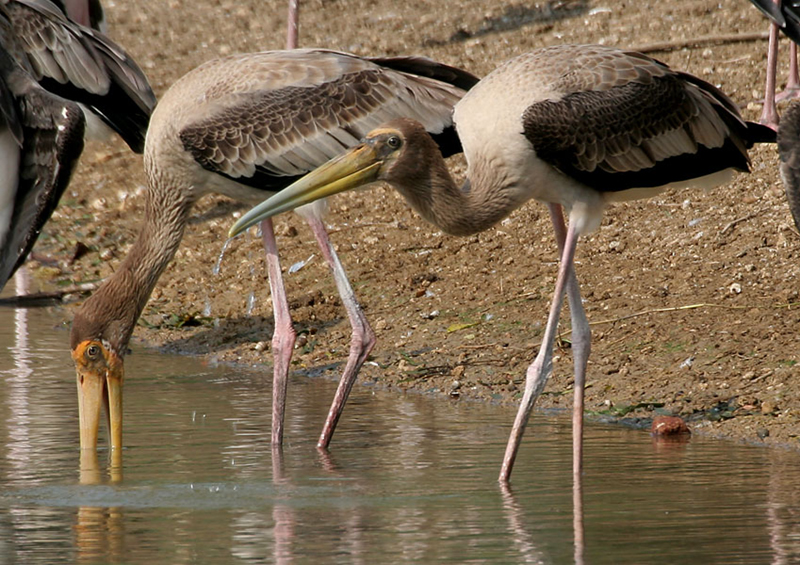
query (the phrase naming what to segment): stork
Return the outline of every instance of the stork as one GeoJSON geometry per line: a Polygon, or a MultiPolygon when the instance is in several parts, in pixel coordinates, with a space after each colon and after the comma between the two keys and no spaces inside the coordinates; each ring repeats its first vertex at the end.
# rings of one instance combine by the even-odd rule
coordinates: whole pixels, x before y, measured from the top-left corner
{"type": "Polygon", "coordinates": [[[231,238],[252,224],[320,198],[381,180],[393,186],[423,218],[450,234],[465,235],[488,229],[532,198],[547,203],[562,256],[542,346],[527,371],[525,389],[505,453],[499,480],[507,485],[529,415],[550,374],[557,325],[565,292],[570,304],[575,379],[573,413],[573,476],[579,478],[582,467],[583,390],[590,347],[590,333],[572,263],[579,236],[599,227],[607,202],[649,197],[671,186],[713,186],[730,180],[733,170],[750,171],[747,149],[757,142],[774,142],[776,133],[764,125],[743,121],[735,104],[718,88],[690,74],[679,72],[642,54],[596,45],[563,45],[536,50],[509,60],[484,78],[455,106],[454,119],[468,164],[467,181],[459,189],[431,138],[419,124],[409,119],[396,119],[371,131],[360,145],[337,157],[245,214],[229,229],[231,238]],[[569,227],[564,224],[561,207],[569,209],[569,227]]]}
{"type": "MultiPolygon", "coordinates": [[[[209,61],[180,78],[162,97],[151,118],[145,145],[144,162],[148,184],[144,220],[134,245],[118,268],[75,314],[71,332],[71,346],[77,374],[82,448],[96,448],[101,406],[108,406],[112,449],[122,446],[122,386],[125,353],[136,322],[156,283],[179,246],[192,205],[205,193],[216,192],[253,205],[358,142],[368,131],[389,119],[406,115],[420,121],[428,132],[436,137],[445,155],[461,150],[452,126],[452,107],[478,79],[465,71],[418,57],[366,58],[334,51],[297,49],[236,55],[209,61]]],[[[333,273],[353,330],[349,356],[318,444],[327,447],[357,373],[376,341],[320,219],[325,206],[314,205],[299,211],[308,222],[333,273]]],[[[275,317],[273,341],[273,446],[282,442],[287,375],[295,339],[270,222],[263,232],[275,317]]]]}

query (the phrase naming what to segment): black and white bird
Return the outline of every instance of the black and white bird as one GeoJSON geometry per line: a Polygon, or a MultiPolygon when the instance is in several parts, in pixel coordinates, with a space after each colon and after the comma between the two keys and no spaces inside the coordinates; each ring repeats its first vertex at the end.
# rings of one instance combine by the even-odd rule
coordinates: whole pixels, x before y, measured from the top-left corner
{"type": "Polygon", "coordinates": [[[137,154],[142,152],[149,119],[156,102],[155,96],[144,73],[136,63],[123,49],[102,33],[69,20],[61,10],[49,0],[5,0],[5,8],[10,18],[19,43],[30,64],[34,78],[50,92],[79,103],[86,108],[90,131],[93,136],[101,138],[114,130],[137,154]]]}
{"type": "Polygon", "coordinates": [[[532,198],[548,204],[562,258],[541,349],[527,371],[525,390],[503,460],[499,481],[508,482],[529,415],[552,370],[553,347],[564,294],[568,297],[572,322],[572,348],[575,367],[574,440],[574,474],[581,475],[583,391],[590,346],[590,332],[572,262],[579,236],[598,228],[608,202],[649,197],[673,186],[710,187],[730,180],[733,171],[749,172],[748,148],[757,142],[775,142],[775,131],[765,126],[743,120],[735,103],[716,87],[694,76],[674,70],[642,54],[596,45],[563,45],[531,51],[506,62],[475,85],[455,107],[454,119],[468,165],[467,178],[460,188],[453,180],[433,140],[417,122],[407,119],[393,120],[371,131],[362,143],[312,172],[244,215],[229,231],[232,238],[254,223],[326,196],[379,181],[392,185],[419,214],[449,234],[464,235],[488,229],[532,198]],[[562,206],[569,210],[569,227],[564,226],[562,206]]]}
{"type": "MultiPolygon", "coordinates": [[[[97,137],[105,138],[111,130],[120,135],[133,151],[142,153],[150,115],[155,104],[155,97],[142,70],[122,49],[100,32],[72,22],[49,0],[4,0],[0,4],[3,20],[2,41],[6,59],[12,58],[17,64],[5,63],[7,109],[15,105],[19,112],[54,112],[69,100],[82,114],[79,126],[71,112],[64,115],[70,117],[62,126],[71,128],[51,141],[62,145],[48,149],[59,158],[39,162],[35,179],[30,170],[19,171],[29,176],[16,179],[8,168],[0,194],[4,206],[0,208],[0,233],[8,234],[0,239],[0,289],[24,261],[66,187],[73,164],[65,161],[81,154],[84,139],[77,140],[71,133],[77,126],[82,132],[91,131],[97,137]],[[22,72],[53,96],[47,97],[18,78],[22,72]],[[38,188],[34,197],[25,184],[34,181],[38,188]],[[30,107],[31,96],[35,96],[39,107],[30,107]],[[54,167],[53,171],[44,171],[45,161],[54,167]],[[26,88],[17,91],[24,82],[26,88]],[[69,141],[72,147],[62,146],[69,141]]],[[[26,139],[17,139],[23,148],[24,161],[33,159],[26,139]]],[[[5,159],[16,160],[16,154],[12,151],[5,159]]],[[[44,150],[43,140],[39,137],[38,150],[44,150]]],[[[67,6],[75,4],[80,0],[67,0],[67,6]]]]}

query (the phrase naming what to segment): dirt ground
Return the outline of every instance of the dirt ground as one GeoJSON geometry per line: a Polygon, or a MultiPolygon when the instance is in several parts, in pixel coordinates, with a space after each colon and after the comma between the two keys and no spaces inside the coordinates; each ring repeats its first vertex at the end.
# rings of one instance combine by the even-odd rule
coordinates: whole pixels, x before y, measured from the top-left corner
{"type": "MultiPolygon", "coordinates": [[[[753,172],[711,192],[671,191],[655,199],[611,206],[599,231],[580,241],[577,270],[593,332],[586,411],[619,417],[648,418],[660,413],[682,414],[695,431],[797,448],[800,429],[800,388],[797,328],[800,321],[800,236],[793,226],[778,174],[775,146],[753,149],[753,172]]],[[[400,390],[414,389],[443,397],[511,402],[518,400],[526,369],[538,348],[555,277],[557,256],[546,207],[532,201],[496,228],[469,238],[447,237],[412,213],[403,200],[387,187],[335,197],[327,220],[339,252],[379,341],[360,378],[400,390]]],[[[482,75],[513,55],[541,46],[591,42],[635,48],[662,41],[679,47],[652,52],[652,56],[718,85],[742,106],[746,117],[757,120],[765,77],[766,41],[762,39],[681,45],[686,40],[767,31],[766,19],[745,0],[680,0],[675,2],[596,0],[541,3],[492,0],[461,0],[450,2],[378,0],[317,0],[301,3],[300,45],[346,50],[364,55],[422,54],[482,75]]],[[[131,348],[154,347],[200,355],[219,361],[264,365],[265,378],[271,377],[271,306],[259,239],[252,233],[233,242],[218,277],[211,274],[234,214],[245,208],[221,197],[205,197],[196,208],[181,249],[156,288],[135,334],[131,348]]],[[[178,77],[207,59],[236,52],[283,48],[286,2],[273,0],[106,0],[109,33],[139,61],[159,95],[178,77]]],[[[35,251],[60,260],[56,266],[33,262],[30,267],[44,289],[99,280],[113,271],[131,244],[142,216],[144,184],[141,160],[116,141],[112,145],[90,144],[69,190],[35,251]],[[89,246],[89,253],[70,263],[77,241],[89,246]]],[[[306,262],[286,277],[295,326],[301,337],[293,362],[297,371],[321,370],[329,378],[337,378],[349,346],[349,326],[331,278],[308,229],[297,215],[285,214],[276,223],[284,268],[306,262]]],[[[568,408],[571,402],[572,371],[566,310],[554,373],[538,406],[568,408]]],[[[789,44],[783,39],[779,82],[786,79],[789,44]]],[[[79,301],[63,310],[67,321],[79,301]]],[[[462,162],[454,159],[453,170],[462,174],[462,162]]]]}

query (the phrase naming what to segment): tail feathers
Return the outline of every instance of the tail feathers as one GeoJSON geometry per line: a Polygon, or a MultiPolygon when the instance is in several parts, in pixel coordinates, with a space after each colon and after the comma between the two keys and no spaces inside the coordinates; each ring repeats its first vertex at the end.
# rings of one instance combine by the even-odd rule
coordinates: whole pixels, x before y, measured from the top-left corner
{"type": "Polygon", "coordinates": [[[374,63],[397,71],[433,79],[450,84],[465,91],[471,89],[480,79],[468,71],[432,60],[426,57],[414,56],[400,56],[396,57],[380,57],[368,58],[374,63]]]}
{"type": "Polygon", "coordinates": [[[746,122],[747,128],[747,134],[748,148],[757,143],[776,143],[778,140],[778,133],[771,128],[765,125],[753,122],[746,122]]]}

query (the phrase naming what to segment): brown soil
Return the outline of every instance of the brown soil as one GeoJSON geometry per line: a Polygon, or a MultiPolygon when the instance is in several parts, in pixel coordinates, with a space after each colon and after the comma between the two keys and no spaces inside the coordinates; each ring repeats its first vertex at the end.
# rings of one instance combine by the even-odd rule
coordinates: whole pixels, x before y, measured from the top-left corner
{"type": "MultiPolygon", "coordinates": [[[[711,192],[671,191],[655,199],[611,206],[600,230],[580,242],[577,269],[594,335],[588,379],[587,411],[647,418],[660,411],[688,416],[693,429],[742,439],[795,446],[800,428],[800,382],[797,378],[800,262],[800,237],[793,226],[778,175],[775,146],[760,146],[753,151],[753,172],[711,192]]],[[[545,206],[531,202],[494,229],[468,239],[445,236],[413,214],[401,198],[385,187],[334,198],[328,219],[333,239],[380,341],[360,378],[400,390],[415,389],[452,397],[515,401],[539,344],[556,272],[555,246],[545,206]]],[[[680,2],[574,1],[543,3],[461,0],[450,2],[377,0],[316,0],[302,3],[300,44],[368,54],[421,54],[483,74],[517,53],[552,44],[593,42],[629,47],[725,34],[766,32],[767,21],[744,0],[684,0],[680,2]]],[[[238,204],[219,197],[207,197],[196,207],[182,247],[158,285],[135,332],[133,347],[154,346],[233,362],[262,364],[270,375],[271,306],[259,238],[251,234],[232,243],[218,278],[211,274],[238,204]],[[252,314],[247,313],[250,292],[257,294],[252,314]]],[[[131,0],[107,6],[111,35],[141,63],[158,94],[182,74],[209,58],[234,52],[282,48],[285,40],[285,0],[131,0]]],[[[61,260],[56,268],[32,266],[43,286],[96,281],[110,274],[131,245],[142,216],[144,183],[140,158],[119,144],[89,144],[78,173],[35,251],[61,260]],[[91,251],[70,265],[67,260],[80,241],[91,251]]],[[[322,368],[335,379],[348,352],[349,326],[332,280],[307,227],[299,217],[287,213],[276,221],[284,268],[313,257],[302,269],[286,277],[295,326],[302,337],[293,362],[297,371],[322,368]]],[[[700,45],[653,53],[659,59],[718,85],[744,107],[747,118],[757,120],[765,76],[766,40],[700,45]]],[[[567,333],[557,353],[554,373],[538,406],[567,408],[571,401],[572,366],[567,333]]],[[[783,39],[781,80],[785,80],[788,46],[783,39]]]]}

